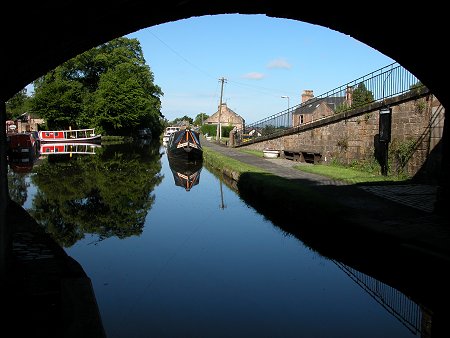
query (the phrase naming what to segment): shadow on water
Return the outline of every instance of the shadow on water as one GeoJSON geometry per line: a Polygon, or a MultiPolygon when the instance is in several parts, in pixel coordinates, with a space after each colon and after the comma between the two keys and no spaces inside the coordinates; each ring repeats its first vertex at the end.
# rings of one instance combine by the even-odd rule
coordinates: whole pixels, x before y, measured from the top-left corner
{"type": "MultiPolygon", "coordinates": [[[[216,170],[205,166],[229,187],[238,193],[241,199],[288,235],[294,236],[307,246],[332,261],[351,278],[399,320],[412,331],[420,332],[422,337],[449,337],[450,333],[447,321],[450,316],[448,287],[450,279],[446,271],[449,267],[448,261],[433,257],[403,245],[394,239],[357,225],[359,212],[375,213],[380,211],[367,205],[358,211],[359,205],[345,209],[326,200],[319,201],[322,192],[339,199],[350,198],[347,187],[331,185],[317,187],[316,194],[312,193],[309,198],[286,196],[286,191],[281,191],[279,196],[276,190],[267,189],[261,186],[267,179],[266,174],[256,173],[243,173],[237,182],[216,170]],[[355,212],[355,222],[351,221],[351,214],[355,212]]],[[[398,207],[393,210],[386,208],[385,213],[398,213],[398,207]]],[[[417,215],[410,211],[412,219],[417,215]]],[[[277,180],[277,176],[270,179],[277,180]]]]}

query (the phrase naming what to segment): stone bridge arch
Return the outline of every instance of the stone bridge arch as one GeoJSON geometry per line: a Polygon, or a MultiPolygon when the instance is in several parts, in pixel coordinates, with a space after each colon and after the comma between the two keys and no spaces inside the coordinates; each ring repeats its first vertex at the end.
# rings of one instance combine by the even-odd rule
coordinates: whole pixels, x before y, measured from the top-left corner
{"type": "MultiPolygon", "coordinates": [[[[1,24],[2,48],[0,81],[1,121],[4,125],[5,102],[17,92],[34,80],[63,62],[80,53],[114,38],[148,27],[177,20],[206,15],[227,14],[264,14],[268,16],[296,20],[326,27],[352,37],[397,61],[424,83],[445,107],[449,106],[450,94],[447,87],[449,65],[445,48],[440,48],[445,40],[447,11],[442,2],[427,2],[426,6],[410,6],[384,1],[374,3],[370,6],[362,6],[360,2],[336,2],[332,3],[314,2],[300,3],[284,0],[268,0],[252,1],[232,0],[216,2],[201,0],[168,0],[158,3],[142,0],[98,0],[60,1],[54,0],[32,1],[6,1],[3,5],[4,19],[1,24]]],[[[448,169],[448,165],[447,126],[444,130],[444,168],[448,169]]],[[[1,162],[2,190],[6,184],[5,161],[3,157],[1,162]]],[[[447,179],[443,178],[442,191],[447,191],[447,179]]],[[[5,138],[3,127],[0,140],[5,138]]]]}

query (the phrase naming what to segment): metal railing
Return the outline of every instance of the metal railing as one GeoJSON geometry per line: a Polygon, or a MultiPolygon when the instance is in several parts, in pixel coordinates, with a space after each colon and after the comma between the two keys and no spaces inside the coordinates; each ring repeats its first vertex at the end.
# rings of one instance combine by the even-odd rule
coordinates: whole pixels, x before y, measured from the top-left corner
{"type": "Polygon", "coordinates": [[[395,62],[323,94],[312,98],[304,102],[256,122],[247,125],[242,129],[236,131],[235,140],[235,144],[238,145],[249,140],[285,132],[290,129],[316,121],[320,118],[309,119],[309,121],[302,122],[300,116],[296,116],[296,120],[293,115],[300,115],[310,107],[316,106],[322,102],[327,102],[334,114],[358,108],[375,102],[379,102],[392,97],[400,95],[423,86],[419,80],[405,68],[395,62]]]}

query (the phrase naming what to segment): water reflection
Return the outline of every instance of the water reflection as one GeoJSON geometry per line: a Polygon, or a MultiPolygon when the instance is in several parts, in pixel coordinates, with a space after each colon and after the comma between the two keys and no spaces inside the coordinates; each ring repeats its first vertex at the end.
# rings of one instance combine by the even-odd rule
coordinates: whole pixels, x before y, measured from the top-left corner
{"type": "MultiPolygon", "coordinates": [[[[40,159],[39,164],[34,167],[31,182],[38,190],[33,197],[32,204],[28,211],[63,247],[70,247],[87,233],[97,235],[99,240],[114,236],[122,238],[141,234],[147,214],[151,209],[155,199],[153,189],[162,181],[159,145],[150,145],[137,147],[133,144],[119,144],[106,147],[96,147],[97,156],[86,156],[86,149],[93,149],[89,146],[78,145],[67,148],[40,159]]],[[[10,183],[14,188],[15,182],[10,183]]]]}
{"type": "Polygon", "coordinates": [[[401,292],[390,286],[381,282],[376,279],[338,261],[333,260],[333,262],[365,291],[415,335],[419,334],[423,337],[431,337],[429,330],[431,323],[431,314],[427,309],[423,308],[401,292]]]}
{"type": "Polygon", "coordinates": [[[189,161],[184,159],[180,159],[168,157],[169,165],[173,175],[175,185],[183,188],[187,191],[190,191],[194,186],[199,184],[200,180],[200,175],[203,165],[203,161],[199,160],[195,161],[189,161]]]}
{"type": "Polygon", "coordinates": [[[96,148],[100,148],[101,146],[100,144],[88,143],[44,143],[40,145],[40,155],[57,154],[95,154],[96,148]]]}
{"type": "Polygon", "coordinates": [[[82,266],[92,280],[103,321],[109,337],[170,337],[193,336],[226,337],[243,335],[250,336],[295,337],[303,336],[344,337],[426,337],[440,310],[426,297],[431,289],[441,295],[446,292],[434,269],[424,276],[419,276],[415,267],[427,264],[414,259],[408,264],[403,260],[378,255],[368,256],[365,251],[377,249],[360,247],[355,254],[354,241],[313,231],[296,220],[282,218],[280,211],[258,204],[258,196],[248,197],[238,191],[234,181],[229,181],[206,166],[169,162],[167,156],[162,156],[160,144],[140,144],[105,145],[96,149],[95,156],[77,154],[41,157],[30,175],[14,175],[18,179],[9,181],[10,190],[22,206],[27,198],[20,194],[32,186],[36,189],[27,210],[82,266]],[[196,179],[186,180],[180,187],[192,186],[187,203],[185,193],[179,194],[175,173],[188,177],[197,173],[196,179]],[[198,184],[201,171],[203,184],[198,184]]]}

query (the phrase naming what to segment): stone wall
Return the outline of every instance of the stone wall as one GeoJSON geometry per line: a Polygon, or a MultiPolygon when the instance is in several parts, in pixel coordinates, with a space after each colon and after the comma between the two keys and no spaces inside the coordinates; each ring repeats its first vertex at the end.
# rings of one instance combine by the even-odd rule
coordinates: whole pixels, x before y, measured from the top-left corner
{"type": "Polygon", "coordinates": [[[336,162],[350,164],[354,161],[366,162],[379,161],[380,148],[382,145],[379,141],[379,109],[388,106],[392,109],[391,140],[389,144],[389,166],[393,172],[402,172],[412,177],[421,174],[421,178],[430,181],[436,181],[441,159],[440,141],[442,137],[445,111],[443,107],[435,97],[429,94],[412,99],[405,95],[378,103],[371,104],[366,108],[338,114],[329,117],[303,126],[297,127],[294,131],[275,138],[268,138],[260,142],[247,142],[244,147],[252,149],[262,150],[266,148],[282,150],[302,150],[320,152],[322,156],[322,163],[336,162]]]}

